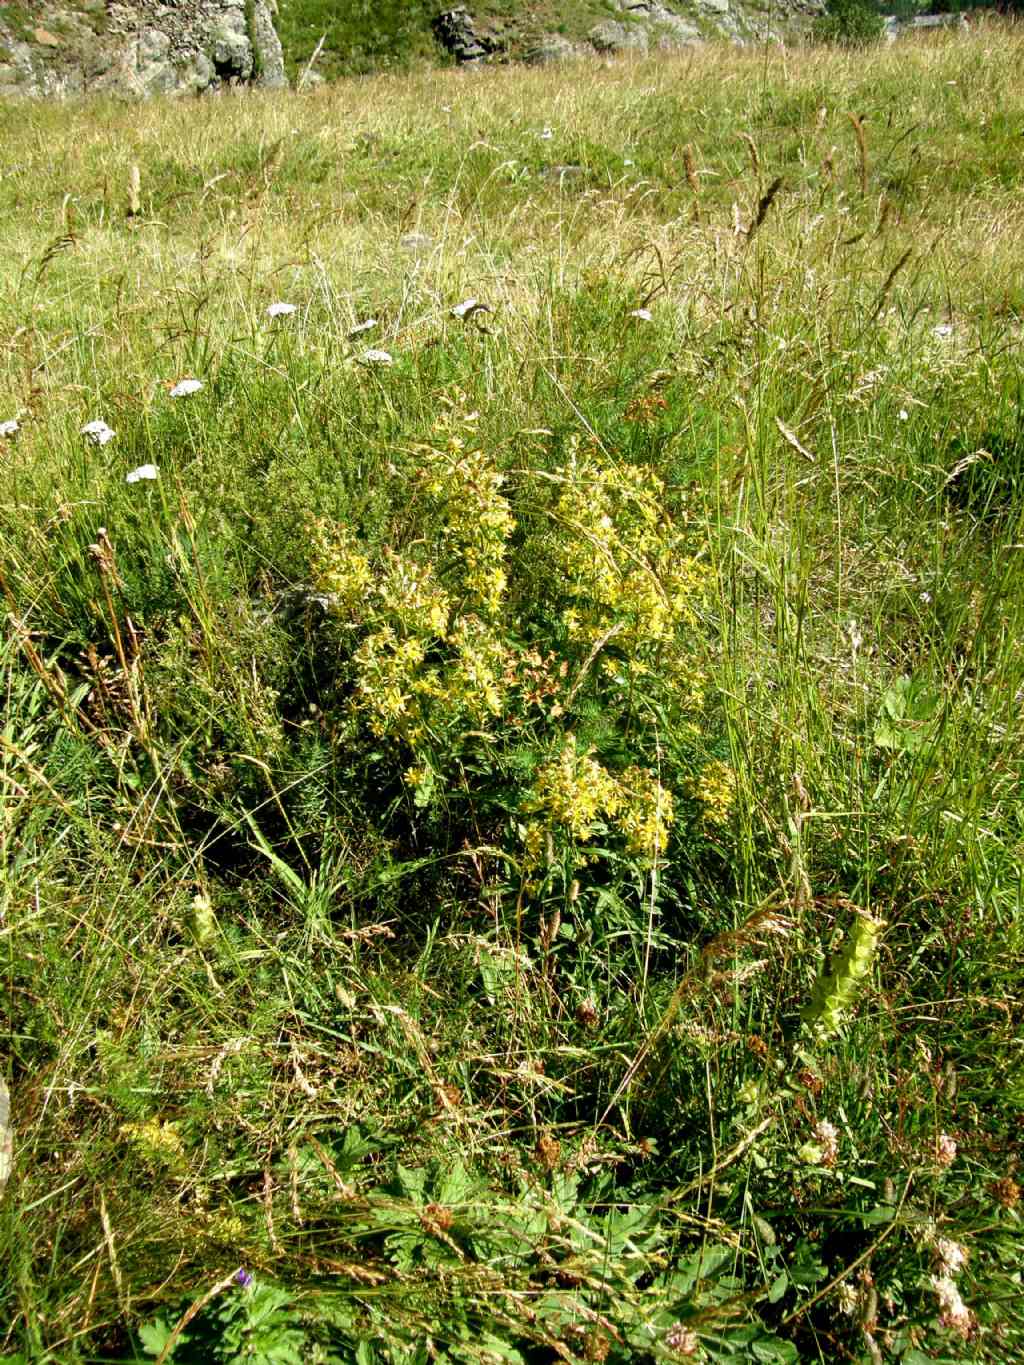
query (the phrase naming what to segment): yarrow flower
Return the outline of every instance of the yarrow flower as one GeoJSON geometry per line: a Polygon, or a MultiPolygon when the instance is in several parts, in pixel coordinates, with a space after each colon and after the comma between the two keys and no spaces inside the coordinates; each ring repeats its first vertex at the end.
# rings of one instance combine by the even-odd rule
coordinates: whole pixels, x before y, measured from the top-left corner
{"type": "Polygon", "coordinates": [[[267,307],[266,312],[268,318],[273,319],[289,316],[293,314],[297,311],[296,305],[285,302],[273,302],[267,307]]]}
{"type": "Polygon", "coordinates": [[[97,419],[85,424],[81,429],[81,433],[94,445],[103,446],[113,439],[116,433],[104,421],[97,419]]]}
{"type": "Polygon", "coordinates": [[[371,317],[357,324],[349,331],[348,336],[351,339],[372,329],[378,325],[378,320],[371,317]]]}
{"type": "Polygon", "coordinates": [[[147,463],[136,468],[127,473],[125,477],[125,481],[130,484],[146,480],[156,480],[159,475],[159,467],[151,463],[147,463]]]}
{"type": "Polygon", "coordinates": [[[361,358],[361,362],[365,365],[390,366],[393,362],[393,357],[389,352],[380,349],[370,348],[364,352],[361,358]]]}
{"type": "Polygon", "coordinates": [[[0,438],[9,438],[16,434],[20,429],[20,425],[17,419],[10,419],[0,422],[0,438]]]}
{"type": "Polygon", "coordinates": [[[185,378],[176,383],[168,392],[169,397],[176,399],[182,397],[190,396],[202,390],[204,386],[201,380],[194,378],[185,378]]]}
{"type": "Polygon", "coordinates": [[[653,321],[653,315],[649,309],[645,308],[638,308],[630,311],[629,316],[641,321],[648,322],[653,321]]]}

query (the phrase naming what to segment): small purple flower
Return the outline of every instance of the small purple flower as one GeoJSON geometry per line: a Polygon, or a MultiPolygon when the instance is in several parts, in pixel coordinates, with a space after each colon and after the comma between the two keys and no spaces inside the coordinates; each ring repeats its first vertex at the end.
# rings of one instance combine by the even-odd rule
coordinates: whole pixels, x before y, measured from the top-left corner
{"type": "Polygon", "coordinates": [[[234,1277],[235,1283],[245,1290],[253,1284],[254,1278],[252,1274],[243,1267],[239,1268],[234,1277]]]}

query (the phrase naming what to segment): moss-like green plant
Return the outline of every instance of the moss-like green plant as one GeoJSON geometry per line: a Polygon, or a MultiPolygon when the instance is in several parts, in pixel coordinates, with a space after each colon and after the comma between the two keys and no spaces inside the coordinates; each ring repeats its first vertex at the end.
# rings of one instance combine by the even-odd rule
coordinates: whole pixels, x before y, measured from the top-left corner
{"type": "Polygon", "coordinates": [[[835,959],[833,970],[820,972],[813,988],[811,999],[803,1013],[804,1022],[821,1035],[827,1036],[835,1033],[845,1013],[855,1001],[858,991],[871,969],[877,948],[882,922],[868,914],[858,913],[851,928],[841,951],[835,959]]]}

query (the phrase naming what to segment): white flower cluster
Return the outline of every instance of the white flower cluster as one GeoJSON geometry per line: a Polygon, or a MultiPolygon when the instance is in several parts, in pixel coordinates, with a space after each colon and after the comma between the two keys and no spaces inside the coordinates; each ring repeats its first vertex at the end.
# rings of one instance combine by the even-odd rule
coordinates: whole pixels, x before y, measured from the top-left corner
{"type": "Polygon", "coordinates": [[[81,433],[94,445],[103,446],[113,439],[116,432],[100,419],[95,419],[85,424],[81,429],[81,433]]]}
{"type": "Polygon", "coordinates": [[[955,1140],[946,1133],[940,1133],[936,1142],[936,1160],[939,1167],[947,1168],[953,1163],[957,1154],[957,1145],[955,1140]]]}
{"type": "Polygon", "coordinates": [[[939,1265],[940,1273],[945,1276],[953,1276],[960,1272],[967,1263],[968,1253],[963,1245],[950,1239],[940,1237],[935,1242],[935,1252],[939,1265]]]}
{"type": "Polygon", "coordinates": [[[169,391],[169,397],[175,399],[190,396],[202,390],[204,386],[201,380],[194,378],[184,378],[174,385],[169,391]]]}
{"type": "Polygon", "coordinates": [[[838,1156],[838,1147],[839,1131],[832,1123],[826,1120],[821,1120],[815,1124],[812,1134],[813,1140],[821,1149],[820,1164],[827,1167],[835,1166],[838,1156]]]}
{"type": "Polygon", "coordinates": [[[694,1331],[677,1321],[670,1326],[664,1337],[664,1345],[677,1356],[688,1357],[696,1356],[700,1350],[700,1344],[699,1339],[694,1331]]]}
{"type": "Polygon", "coordinates": [[[129,484],[147,480],[156,480],[159,475],[159,471],[158,466],[148,463],[140,466],[127,473],[124,480],[129,484]]]}
{"type": "Polygon", "coordinates": [[[936,1272],[930,1278],[930,1284],[938,1300],[940,1326],[966,1340],[973,1334],[976,1324],[976,1320],[972,1311],[964,1302],[955,1279],[968,1262],[968,1251],[961,1243],[949,1238],[935,1236],[934,1229],[926,1232],[926,1241],[931,1244],[935,1260],[936,1272]]]}
{"type": "Polygon", "coordinates": [[[966,1305],[952,1276],[948,1274],[931,1276],[931,1285],[938,1299],[940,1312],[940,1325],[966,1340],[972,1334],[975,1323],[974,1316],[970,1308],[966,1305]]]}

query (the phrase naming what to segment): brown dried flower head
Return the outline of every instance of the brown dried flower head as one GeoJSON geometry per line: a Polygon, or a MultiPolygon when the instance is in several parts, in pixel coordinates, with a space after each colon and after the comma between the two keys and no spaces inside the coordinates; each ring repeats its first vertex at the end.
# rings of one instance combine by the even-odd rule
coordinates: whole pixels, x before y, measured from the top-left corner
{"type": "Polygon", "coordinates": [[[451,1228],[454,1218],[452,1210],[446,1206],[435,1203],[429,1203],[425,1208],[420,1218],[421,1224],[426,1232],[432,1235],[445,1234],[451,1228]]]}
{"type": "Polygon", "coordinates": [[[1021,1196],[1021,1186],[1009,1176],[1004,1176],[993,1183],[989,1188],[990,1193],[1001,1206],[1007,1209],[1016,1208],[1020,1202],[1021,1196]]]}
{"type": "Polygon", "coordinates": [[[560,1159],[561,1147],[558,1141],[547,1134],[542,1134],[536,1145],[536,1157],[545,1170],[552,1172],[557,1168],[560,1159]]]}

